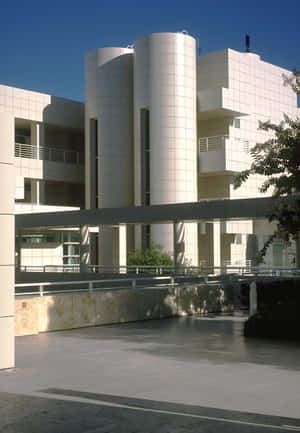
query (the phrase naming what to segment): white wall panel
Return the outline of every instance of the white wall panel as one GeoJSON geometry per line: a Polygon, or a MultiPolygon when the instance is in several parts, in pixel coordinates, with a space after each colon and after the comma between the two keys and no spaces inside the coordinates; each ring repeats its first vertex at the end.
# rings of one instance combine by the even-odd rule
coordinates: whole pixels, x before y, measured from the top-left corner
{"type": "MultiPolygon", "coordinates": [[[[133,60],[132,49],[112,47],[99,49],[89,52],[86,57],[86,147],[86,181],[87,199],[91,185],[91,164],[95,163],[91,158],[89,123],[90,119],[96,119],[98,126],[97,132],[98,140],[98,146],[97,150],[98,156],[97,164],[98,176],[98,208],[133,206],[133,132],[132,128],[133,122],[132,118],[133,110],[133,60]]],[[[114,229],[107,228],[100,231],[100,257],[100,263],[107,264],[107,257],[111,258],[112,264],[116,264],[114,258],[120,257],[115,251],[118,246],[114,240],[115,236],[114,229]]],[[[85,205],[90,206],[89,199],[85,205]]]]}
{"type": "Polygon", "coordinates": [[[0,113],[0,130],[1,146],[5,151],[1,152],[0,169],[0,177],[2,188],[0,210],[0,237],[1,241],[0,258],[0,275],[1,279],[0,300],[0,368],[10,368],[14,366],[14,267],[14,217],[13,210],[15,187],[14,189],[15,181],[13,166],[14,134],[14,123],[12,113],[0,113]]]}
{"type": "MultiPolygon", "coordinates": [[[[142,176],[141,155],[140,110],[145,108],[149,110],[150,116],[150,205],[168,203],[197,201],[196,118],[196,51],[194,38],[181,33],[158,33],[141,37],[135,41],[134,82],[135,160],[135,205],[141,204],[141,195],[140,180],[142,176]],[[190,163],[186,165],[183,159],[183,155],[190,158],[190,163]]],[[[173,228],[166,225],[152,225],[151,230],[151,240],[156,243],[161,244],[168,253],[173,253],[173,228]]],[[[188,224],[189,228],[185,232],[186,261],[196,265],[198,261],[196,224],[188,224]]]]}

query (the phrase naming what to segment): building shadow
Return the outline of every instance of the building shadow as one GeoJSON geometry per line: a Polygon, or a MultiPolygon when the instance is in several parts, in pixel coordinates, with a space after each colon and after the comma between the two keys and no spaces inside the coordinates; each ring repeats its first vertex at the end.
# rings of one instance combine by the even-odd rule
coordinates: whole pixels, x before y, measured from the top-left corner
{"type": "Polygon", "coordinates": [[[82,392],[71,390],[53,388],[41,390],[41,396],[35,396],[5,393],[0,393],[0,431],[4,433],[58,433],[152,433],[188,432],[230,432],[234,433],[265,432],[270,430],[275,432],[292,430],[283,426],[293,426],[295,430],[300,428],[300,420],[288,418],[212,408],[182,404],[111,395],[82,392]]]}

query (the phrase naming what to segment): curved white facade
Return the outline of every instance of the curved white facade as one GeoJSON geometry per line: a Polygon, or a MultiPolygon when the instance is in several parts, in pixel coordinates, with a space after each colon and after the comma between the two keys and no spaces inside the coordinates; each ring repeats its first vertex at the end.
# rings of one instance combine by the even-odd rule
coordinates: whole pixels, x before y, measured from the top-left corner
{"type": "MultiPolygon", "coordinates": [[[[133,205],[133,132],[132,128],[133,98],[133,69],[132,65],[133,59],[132,50],[127,48],[113,48],[97,49],[88,53],[86,57],[86,155],[86,207],[120,207],[133,205]]],[[[116,255],[116,230],[109,228],[102,228],[100,232],[100,264],[119,264],[119,259],[116,255]]]]}
{"type": "MultiPolygon", "coordinates": [[[[148,166],[148,204],[154,205],[159,204],[176,203],[197,201],[197,168],[196,75],[196,40],[190,36],[180,33],[157,33],[138,38],[135,42],[134,65],[134,92],[135,156],[135,205],[144,203],[145,187],[143,163],[145,149],[142,144],[145,134],[143,130],[142,110],[148,110],[149,135],[148,142],[149,161],[148,166]]],[[[197,224],[185,224],[185,250],[184,261],[194,265],[198,265],[197,224]]],[[[155,243],[162,245],[165,251],[173,253],[173,227],[169,225],[152,225],[151,230],[151,240],[155,243]]]]}
{"type": "MultiPolygon", "coordinates": [[[[89,119],[96,119],[98,124],[97,133],[98,149],[97,153],[98,163],[98,207],[112,207],[129,206],[133,204],[132,181],[132,162],[133,158],[132,131],[132,50],[125,48],[103,48],[89,52],[86,57],[86,109],[87,143],[90,143],[90,130],[89,119]]],[[[87,161],[90,165],[90,146],[87,146],[87,161]]],[[[90,170],[86,170],[88,177],[90,170]]]]}

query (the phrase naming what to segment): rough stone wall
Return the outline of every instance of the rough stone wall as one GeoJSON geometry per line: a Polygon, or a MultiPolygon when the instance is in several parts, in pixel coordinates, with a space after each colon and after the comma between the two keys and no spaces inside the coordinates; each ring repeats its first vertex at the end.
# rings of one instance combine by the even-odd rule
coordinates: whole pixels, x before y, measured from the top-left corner
{"type": "Polygon", "coordinates": [[[15,336],[38,334],[42,332],[118,323],[155,319],[161,319],[174,316],[182,316],[202,313],[228,311],[231,307],[224,298],[224,291],[220,285],[202,285],[183,287],[148,288],[142,289],[105,290],[89,294],[69,294],[17,299],[15,303],[15,336]]]}

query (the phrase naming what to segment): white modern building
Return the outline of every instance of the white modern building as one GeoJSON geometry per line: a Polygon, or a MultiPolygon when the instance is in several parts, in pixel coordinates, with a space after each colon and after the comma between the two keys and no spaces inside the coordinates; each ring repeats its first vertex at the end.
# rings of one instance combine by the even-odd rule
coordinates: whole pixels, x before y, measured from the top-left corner
{"type": "MultiPolygon", "coordinates": [[[[0,357],[0,368],[14,366],[13,334],[13,297],[15,264],[33,266],[77,264],[79,260],[79,230],[33,231],[14,233],[14,213],[46,212],[70,209],[133,206],[193,202],[201,200],[245,198],[259,197],[260,178],[252,177],[238,190],[233,190],[233,178],[236,173],[248,167],[251,162],[249,149],[256,143],[265,141],[269,136],[258,128],[258,121],[281,122],[284,113],[294,118],[300,115],[296,96],[290,88],[283,85],[282,75],[290,72],[262,60],[256,53],[240,52],[229,49],[201,56],[196,56],[196,40],[185,33],[158,33],[140,37],[128,48],[100,48],[86,54],[86,99],[85,104],[35,92],[0,85],[0,174],[1,178],[0,227],[2,246],[0,253],[0,275],[3,283],[0,295],[0,340],[7,349],[0,357]],[[16,247],[14,251],[13,240],[16,235],[16,247]]],[[[180,255],[181,264],[219,266],[225,264],[242,265],[254,257],[274,228],[262,220],[225,221],[209,221],[200,224],[178,222],[175,226],[175,239],[184,239],[185,248],[180,255]]],[[[93,234],[99,248],[93,248],[90,260],[92,264],[113,265],[125,265],[127,249],[148,247],[151,241],[161,245],[166,252],[173,256],[173,225],[99,227],[93,234]]],[[[294,256],[293,245],[286,247],[279,241],[271,246],[266,259],[267,264],[278,266],[290,265],[294,256]]]]}
{"type": "MultiPolygon", "coordinates": [[[[86,207],[112,207],[189,202],[214,199],[259,197],[260,178],[252,176],[239,190],[233,190],[233,176],[251,164],[249,149],[257,143],[265,141],[270,135],[258,129],[259,121],[270,120],[277,123],[281,121],[284,113],[294,118],[300,115],[295,93],[283,84],[283,74],[290,75],[289,71],[265,62],[256,54],[248,52],[242,53],[229,49],[196,57],[196,39],[184,33],[158,33],[139,37],[131,48],[103,48],[88,52],[86,59],[86,102],[85,106],[86,160],[86,207]]],[[[201,263],[216,266],[225,264],[242,265],[253,259],[274,228],[264,221],[243,221],[229,222],[208,221],[204,224],[177,224],[177,236],[185,238],[185,249],[181,258],[183,264],[197,265],[201,263]]],[[[129,247],[145,247],[152,242],[162,245],[166,252],[173,254],[173,227],[166,225],[154,225],[147,227],[138,227],[126,234],[129,247]]],[[[120,265],[125,264],[124,246],[126,241],[124,227],[100,230],[99,241],[100,263],[120,265]]],[[[266,260],[267,264],[279,266],[289,265],[293,258],[293,247],[287,248],[279,241],[270,248],[266,260]]]]}
{"type": "Polygon", "coordinates": [[[40,232],[14,233],[14,213],[46,212],[69,209],[77,209],[84,205],[84,104],[30,91],[0,85],[0,135],[1,139],[0,162],[1,191],[0,210],[1,251],[0,256],[0,275],[2,283],[0,294],[0,335],[1,347],[7,350],[1,350],[0,368],[10,367],[14,365],[14,283],[15,265],[22,263],[26,265],[62,264],[73,260],[72,253],[78,242],[73,232],[40,232]]]}

